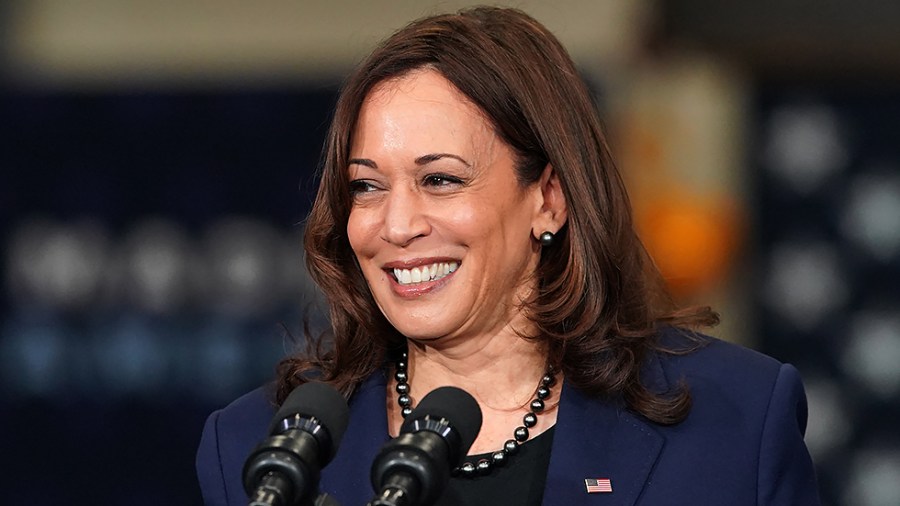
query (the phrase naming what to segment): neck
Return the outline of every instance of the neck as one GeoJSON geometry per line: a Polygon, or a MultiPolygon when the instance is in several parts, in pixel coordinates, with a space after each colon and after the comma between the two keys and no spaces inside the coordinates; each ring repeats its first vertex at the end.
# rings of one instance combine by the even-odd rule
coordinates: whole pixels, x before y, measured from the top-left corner
{"type": "Polygon", "coordinates": [[[433,346],[427,343],[409,342],[409,373],[412,397],[420,399],[433,389],[442,386],[455,386],[464,389],[474,396],[480,405],[500,410],[515,410],[527,404],[531,399],[539,380],[547,370],[546,346],[542,343],[525,339],[513,333],[481,339],[473,339],[454,346],[433,346]]]}
{"type": "MultiPolygon", "coordinates": [[[[407,370],[410,395],[415,403],[432,390],[441,386],[456,386],[469,392],[477,401],[482,410],[483,424],[469,454],[477,454],[497,451],[513,434],[514,428],[523,424],[523,415],[532,410],[530,404],[547,369],[545,344],[515,336],[480,341],[468,340],[465,346],[435,347],[420,343],[410,342],[408,348],[407,370]]],[[[536,436],[555,424],[562,377],[557,372],[546,407],[537,418],[537,424],[529,430],[530,437],[536,436]]],[[[396,382],[392,377],[387,393],[388,426],[392,437],[398,434],[402,419],[397,403],[396,382]]]]}

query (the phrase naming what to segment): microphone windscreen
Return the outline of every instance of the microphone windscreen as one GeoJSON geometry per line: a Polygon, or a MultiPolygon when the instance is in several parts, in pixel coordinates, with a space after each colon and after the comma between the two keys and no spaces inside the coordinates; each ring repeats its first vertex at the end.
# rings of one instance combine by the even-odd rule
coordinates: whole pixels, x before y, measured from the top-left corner
{"type": "Polygon", "coordinates": [[[341,394],[333,386],[319,382],[308,382],[298,386],[287,397],[273,419],[269,430],[269,434],[275,434],[284,419],[296,415],[307,417],[315,417],[328,431],[332,444],[332,451],[337,450],[347,426],[349,418],[349,409],[347,403],[341,394]]]}
{"type": "Polygon", "coordinates": [[[466,454],[473,443],[479,432],[482,424],[482,413],[476,400],[469,394],[463,390],[455,387],[446,386],[437,388],[427,394],[405,420],[401,428],[401,433],[410,432],[413,423],[427,415],[447,419],[460,436],[462,447],[462,455],[466,454]]]}

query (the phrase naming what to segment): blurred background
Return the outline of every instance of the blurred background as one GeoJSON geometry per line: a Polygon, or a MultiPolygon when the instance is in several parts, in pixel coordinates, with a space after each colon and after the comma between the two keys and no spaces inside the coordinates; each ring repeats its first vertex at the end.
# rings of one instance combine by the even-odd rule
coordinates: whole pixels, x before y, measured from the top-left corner
{"type": "MultiPolygon", "coordinates": [[[[411,19],[468,5],[463,1],[118,0],[5,0],[0,6],[0,458],[0,483],[6,504],[199,505],[192,458],[208,413],[272,378],[275,362],[301,342],[304,313],[311,311],[313,327],[323,324],[304,270],[300,238],[315,186],[315,169],[335,95],[343,76],[377,41],[411,19]]],[[[680,301],[710,303],[724,315],[714,334],[798,365],[805,379],[811,408],[807,441],[816,462],[825,505],[900,505],[900,217],[900,3],[890,0],[573,0],[550,2],[513,2],[545,23],[566,45],[595,90],[615,153],[631,189],[641,233],[680,301]]]]}

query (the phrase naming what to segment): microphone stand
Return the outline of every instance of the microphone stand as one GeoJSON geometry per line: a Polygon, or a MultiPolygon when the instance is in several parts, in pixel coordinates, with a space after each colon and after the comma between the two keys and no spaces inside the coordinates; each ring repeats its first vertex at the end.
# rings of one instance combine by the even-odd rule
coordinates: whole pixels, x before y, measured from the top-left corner
{"type": "Polygon", "coordinates": [[[387,482],[382,487],[378,494],[369,502],[367,506],[410,506],[412,498],[419,496],[419,483],[414,477],[407,473],[399,472],[390,477],[387,482]]]}
{"type": "MultiPolygon", "coordinates": [[[[248,506],[291,506],[284,502],[286,498],[280,493],[290,486],[290,482],[280,473],[276,472],[270,472],[260,479],[260,483],[250,500],[248,506]]],[[[314,498],[303,501],[301,506],[340,506],[337,500],[326,493],[318,493],[314,498]]]]}

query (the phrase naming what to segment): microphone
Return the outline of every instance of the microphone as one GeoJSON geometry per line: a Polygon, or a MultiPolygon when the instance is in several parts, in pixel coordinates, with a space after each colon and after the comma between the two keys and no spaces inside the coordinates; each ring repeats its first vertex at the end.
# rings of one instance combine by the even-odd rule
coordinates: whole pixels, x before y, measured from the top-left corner
{"type": "Polygon", "coordinates": [[[453,467],[461,464],[481,428],[482,414],[477,402],[470,394],[456,387],[440,387],[427,394],[412,413],[408,416],[401,427],[399,436],[385,445],[375,459],[371,469],[371,481],[376,494],[368,506],[425,506],[434,504],[446,487],[453,467]]]}
{"type": "Polygon", "coordinates": [[[245,462],[243,470],[243,484],[250,500],[249,506],[282,506],[297,505],[306,500],[311,500],[318,487],[319,471],[333,459],[347,425],[349,416],[349,409],[342,395],[331,386],[323,383],[310,382],[300,385],[291,392],[271,422],[269,429],[270,436],[256,447],[245,462]]]}

